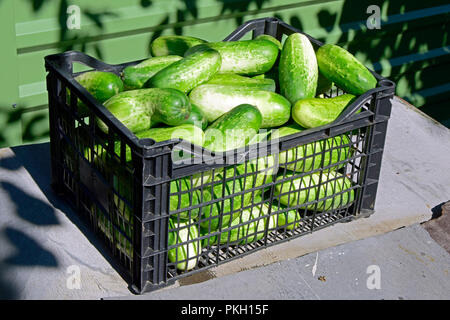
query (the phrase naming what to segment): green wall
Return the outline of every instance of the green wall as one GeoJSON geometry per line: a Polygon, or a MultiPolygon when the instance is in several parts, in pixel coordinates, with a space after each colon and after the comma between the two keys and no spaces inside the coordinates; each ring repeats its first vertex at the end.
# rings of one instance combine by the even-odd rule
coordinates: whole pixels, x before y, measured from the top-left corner
{"type": "Polygon", "coordinates": [[[200,37],[210,41],[221,40],[239,25],[247,20],[269,16],[275,16],[325,42],[339,44],[352,52],[368,66],[397,82],[398,87],[397,94],[423,110],[446,125],[450,127],[450,108],[447,102],[450,96],[450,46],[448,42],[450,5],[445,1],[407,1],[403,4],[397,0],[376,1],[340,0],[263,0],[243,1],[221,0],[140,0],[103,1],[81,0],[77,1],[59,0],[0,0],[0,21],[2,40],[0,54],[2,66],[0,84],[0,146],[11,146],[26,143],[48,140],[48,125],[47,94],[45,84],[44,56],[50,54],[67,50],[79,50],[113,64],[145,58],[149,55],[148,45],[151,40],[162,34],[182,34],[200,37]],[[81,8],[81,29],[69,31],[66,26],[67,9],[73,3],[81,8]],[[374,4],[381,7],[381,29],[370,30],[366,27],[367,7],[374,4]]]}

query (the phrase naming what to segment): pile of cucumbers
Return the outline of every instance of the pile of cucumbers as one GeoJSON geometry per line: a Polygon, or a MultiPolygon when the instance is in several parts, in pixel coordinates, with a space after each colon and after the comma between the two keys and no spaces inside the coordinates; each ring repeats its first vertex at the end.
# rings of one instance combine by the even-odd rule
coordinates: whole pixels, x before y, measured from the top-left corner
{"type": "MultiPolygon", "coordinates": [[[[109,72],[91,71],[78,75],[75,79],[132,132],[139,138],[150,138],[158,142],[179,137],[214,152],[223,152],[264,140],[268,141],[333,122],[346,107],[360,95],[376,87],[377,81],[370,71],[350,53],[337,45],[328,44],[315,48],[305,34],[293,33],[283,43],[268,35],[261,35],[251,40],[209,42],[190,36],[161,36],[150,43],[151,57],[135,65],[124,68],[119,76],[109,72]],[[334,85],[347,93],[326,99],[324,95],[334,85]]],[[[261,239],[266,231],[279,229],[292,230],[298,226],[300,218],[299,209],[322,211],[339,208],[350,204],[354,199],[351,180],[338,171],[352,152],[350,139],[345,135],[306,144],[280,153],[276,159],[287,170],[277,175],[274,155],[265,156],[242,164],[193,176],[172,181],[170,185],[170,229],[168,258],[180,270],[189,270],[196,267],[202,247],[221,244],[247,244],[261,239]],[[270,205],[263,200],[264,184],[272,182],[275,176],[274,196],[278,201],[272,204],[270,217],[268,211],[270,205]],[[198,188],[205,183],[211,184],[209,188],[198,188]],[[202,207],[197,206],[202,203],[211,203],[202,207]],[[325,166],[332,169],[317,170],[325,166]]],[[[86,115],[88,111],[80,100],[78,106],[80,115],[86,115]]],[[[96,125],[107,134],[109,128],[99,119],[96,125]]],[[[122,188],[125,192],[122,197],[129,200],[131,188],[122,188]]],[[[131,155],[127,153],[127,160],[131,161],[131,155]]]]}

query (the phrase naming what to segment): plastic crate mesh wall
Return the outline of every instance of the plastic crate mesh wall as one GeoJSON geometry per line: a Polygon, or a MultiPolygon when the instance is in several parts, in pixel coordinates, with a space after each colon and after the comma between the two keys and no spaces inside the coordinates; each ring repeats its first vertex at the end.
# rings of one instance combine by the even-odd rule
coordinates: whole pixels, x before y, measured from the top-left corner
{"type": "MultiPolygon", "coordinates": [[[[165,182],[169,184],[169,227],[166,270],[166,280],[172,280],[241,256],[255,250],[297,237],[356,215],[360,192],[364,185],[363,172],[366,162],[369,125],[333,137],[283,150],[278,154],[263,156],[240,163],[207,169],[197,173],[165,182]]],[[[106,135],[97,128],[93,113],[81,118],[76,110],[76,99],[63,87],[60,92],[59,118],[58,129],[61,135],[62,162],[58,163],[63,173],[63,183],[69,198],[101,236],[126,270],[133,273],[133,167],[130,147],[116,136],[113,129],[106,135]],[[92,194],[93,184],[101,193],[92,194]]],[[[333,88],[325,97],[343,94],[341,90],[333,88]]],[[[372,101],[368,101],[362,109],[372,109],[372,101]]],[[[162,215],[159,219],[168,219],[162,215]]]]}

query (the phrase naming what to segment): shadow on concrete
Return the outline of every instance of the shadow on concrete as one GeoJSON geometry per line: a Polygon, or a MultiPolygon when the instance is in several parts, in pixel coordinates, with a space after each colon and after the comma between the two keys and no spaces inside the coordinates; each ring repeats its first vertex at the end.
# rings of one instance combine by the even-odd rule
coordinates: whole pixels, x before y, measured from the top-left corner
{"type": "Polygon", "coordinates": [[[23,232],[15,228],[8,227],[3,230],[3,232],[10,243],[16,248],[16,252],[14,254],[3,260],[4,264],[16,266],[26,266],[28,267],[33,266],[58,267],[59,264],[56,257],[49,251],[44,248],[35,240],[23,232]]]}
{"type": "MultiPolygon", "coordinates": [[[[11,169],[23,167],[27,170],[30,175],[52,206],[48,206],[53,210],[56,217],[58,213],[55,209],[63,213],[88,240],[119,275],[127,282],[130,280],[127,271],[117,262],[106,243],[91,229],[88,219],[85,219],[76,213],[73,207],[64,199],[53,191],[51,184],[51,166],[50,143],[45,143],[26,145],[14,147],[11,148],[15,155],[14,159],[5,159],[6,167],[11,169]]],[[[29,216],[33,214],[29,212],[24,214],[25,210],[30,210],[29,206],[23,208],[23,213],[19,216],[29,216]]],[[[17,198],[12,199],[16,205],[20,201],[20,196],[15,197],[17,198]]],[[[18,192],[23,194],[22,190],[13,190],[18,192]]]]}
{"type": "Polygon", "coordinates": [[[23,191],[23,190],[8,182],[0,182],[0,187],[8,193],[11,200],[14,204],[16,208],[16,211],[19,217],[37,226],[42,226],[55,225],[59,224],[58,220],[55,214],[55,210],[45,202],[23,191]]]}

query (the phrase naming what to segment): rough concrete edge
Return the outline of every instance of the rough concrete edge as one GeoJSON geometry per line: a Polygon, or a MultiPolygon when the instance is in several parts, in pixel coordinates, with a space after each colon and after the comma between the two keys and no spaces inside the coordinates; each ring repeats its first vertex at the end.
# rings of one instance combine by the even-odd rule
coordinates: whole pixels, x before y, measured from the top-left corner
{"type": "Polygon", "coordinates": [[[430,237],[450,254],[450,201],[448,201],[432,209],[436,210],[432,213],[436,214],[436,217],[432,219],[421,224],[424,229],[429,233],[430,237]]]}

